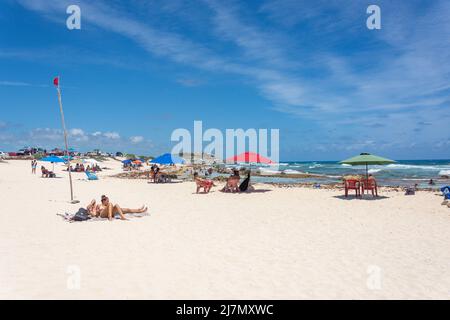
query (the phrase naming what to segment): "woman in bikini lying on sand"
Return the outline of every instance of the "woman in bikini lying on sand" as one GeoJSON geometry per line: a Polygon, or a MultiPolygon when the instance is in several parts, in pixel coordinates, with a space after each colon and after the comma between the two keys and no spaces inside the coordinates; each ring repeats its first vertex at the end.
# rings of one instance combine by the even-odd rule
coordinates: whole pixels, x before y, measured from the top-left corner
{"type": "Polygon", "coordinates": [[[135,209],[121,208],[118,204],[114,205],[110,202],[108,197],[102,194],[101,200],[101,204],[97,205],[94,199],[87,207],[89,214],[94,217],[108,218],[111,221],[115,214],[119,214],[121,219],[126,221],[125,214],[136,213],[143,213],[147,211],[147,207],[143,206],[139,209],[135,209]]]}

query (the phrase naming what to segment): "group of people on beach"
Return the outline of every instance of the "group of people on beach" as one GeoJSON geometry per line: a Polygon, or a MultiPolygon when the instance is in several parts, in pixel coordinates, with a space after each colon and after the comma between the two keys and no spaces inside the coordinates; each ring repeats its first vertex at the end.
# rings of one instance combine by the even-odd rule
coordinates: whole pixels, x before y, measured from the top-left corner
{"type": "Polygon", "coordinates": [[[139,163],[131,162],[129,163],[125,163],[123,166],[123,170],[126,171],[131,171],[135,170],[139,171],[142,166],[142,163],[139,163]]]}
{"type": "Polygon", "coordinates": [[[107,218],[111,221],[115,216],[115,215],[119,215],[121,220],[128,220],[125,218],[125,214],[140,213],[146,213],[148,209],[145,205],[138,209],[123,208],[118,204],[112,204],[109,198],[105,195],[101,195],[101,201],[98,205],[95,199],[91,201],[87,207],[87,210],[90,216],[93,217],[107,218]]]}
{"type": "Polygon", "coordinates": [[[68,172],[69,170],[72,172],[97,172],[102,171],[102,170],[98,164],[91,165],[93,166],[87,165],[85,168],[84,164],[79,164],[77,163],[75,167],[70,166],[67,170],[68,172]]]}
{"type": "Polygon", "coordinates": [[[171,179],[170,175],[165,172],[161,171],[161,168],[156,164],[152,164],[152,165],[149,172],[148,173],[148,177],[149,181],[153,181],[155,183],[162,183],[169,182],[172,180],[171,179]]]}
{"type": "MultiPolygon", "coordinates": [[[[231,175],[227,179],[225,186],[220,190],[223,192],[244,192],[250,189],[250,176],[251,174],[249,169],[247,176],[241,184],[240,182],[241,178],[239,170],[233,168],[231,175]]],[[[199,176],[198,172],[194,172],[194,179],[196,183],[197,187],[196,193],[199,193],[203,188],[204,193],[209,193],[211,189],[215,185],[213,181],[208,179],[202,178],[199,176]]],[[[207,171],[210,176],[212,173],[212,169],[207,171]]]]}
{"type": "Polygon", "coordinates": [[[154,164],[152,164],[150,170],[149,175],[149,179],[152,179],[154,183],[157,183],[159,179],[160,169],[158,165],[154,164]]]}
{"type": "MultiPolygon", "coordinates": [[[[71,166],[67,168],[67,171],[76,172],[98,172],[102,171],[102,170],[98,164],[93,164],[92,166],[88,165],[85,168],[84,164],[79,164],[77,163],[75,167],[71,166]]],[[[56,175],[51,171],[47,170],[44,166],[41,166],[41,169],[42,177],[52,177],[56,175]]],[[[32,174],[36,174],[36,172],[38,164],[36,158],[31,161],[32,174]]]]}
{"type": "MultiPolygon", "coordinates": [[[[125,216],[127,214],[145,213],[148,209],[145,205],[137,209],[126,208],[122,208],[119,204],[115,204],[111,203],[109,198],[105,195],[101,195],[100,203],[97,203],[95,199],[88,204],[86,208],[90,218],[94,218],[96,217],[103,218],[107,218],[111,220],[117,215],[119,215],[121,220],[127,220],[125,216]]],[[[101,171],[101,168],[97,165],[93,165],[91,168],[89,165],[85,168],[83,164],[77,164],[75,168],[70,167],[67,169],[73,172],[97,171],[101,171]]],[[[52,177],[56,177],[55,173],[46,169],[44,166],[41,166],[42,177],[50,178],[52,177]]],[[[37,160],[33,159],[31,162],[32,174],[36,174],[37,164],[38,166],[37,160]]]]}

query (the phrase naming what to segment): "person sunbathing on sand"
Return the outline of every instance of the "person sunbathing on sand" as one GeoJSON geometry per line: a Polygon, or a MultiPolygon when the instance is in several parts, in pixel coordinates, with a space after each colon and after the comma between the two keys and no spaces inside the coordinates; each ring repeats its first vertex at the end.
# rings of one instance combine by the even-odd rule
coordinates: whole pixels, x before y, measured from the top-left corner
{"type": "Polygon", "coordinates": [[[112,204],[107,196],[102,195],[101,200],[101,205],[95,207],[95,199],[91,204],[91,208],[94,208],[93,211],[96,215],[102,218],[107,218],[111,221],[115,214],[119,214],[121,219],[126,221],[125,214],[134,213],[143,213],[147,211],[147,207],[143,206],[139,209],[135,209],[121,208],[118,204],[114,205],[112,204]]]}
{"type": "Polygon", "coordinates": [[[96,204],[96,200],[94,198],[88,206],[87,205],[87,210],[90,215],[94,217],[96,217],[100,215],[101,207],[100,205],[96,204]]]}

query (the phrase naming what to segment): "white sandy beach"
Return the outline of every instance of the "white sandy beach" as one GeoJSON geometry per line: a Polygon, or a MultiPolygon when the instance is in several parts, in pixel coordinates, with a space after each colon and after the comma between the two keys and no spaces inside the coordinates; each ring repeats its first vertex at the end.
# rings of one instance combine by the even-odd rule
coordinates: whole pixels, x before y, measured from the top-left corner
{"type": "Polygon", "coordinates": [[[376,200],[344,200],[343,191],[317,190],[302,188],[281,188],[258,184],[255,189],[268,191],[249,194],[223,194],[215,187],[211,194],[195,194],[195,183],[149,184],[142,180],[122,180],[106,176],[120,171],[120,163],[113,161],[101,164],[116,170],[100,173],[101,181],[87,182],[84,174],[74,174],[75,197],[82,202],[78,205],[69,204],[68,174],[61,171],[62,166],[57,166],[58,179],[45,179],[31,175],[30,161],[10,161],[0,164],[0,199],[2,210],[0,217],[0,299],[167,299],[302,299],[306,298],[347,299],[450,299],[450,209],[441,205],[442,198],[431,192],[419,192],[414,196],[406,196],[401,192],[381,190],[380,195],[386,197],[376,200]],[[103,221],[76,223],[65,222],[57,213],[74,212],[95,197],[98,201],[102,194],[108,195],[112,202],[128,207],[149,206],[150,216],[123,221],[103,221]],[[80,270],[80,289],[74,289],[67,285],[73,278],[72,270],[80,270]],[[379,282],[380,287],[367,285],[379,282]]]}

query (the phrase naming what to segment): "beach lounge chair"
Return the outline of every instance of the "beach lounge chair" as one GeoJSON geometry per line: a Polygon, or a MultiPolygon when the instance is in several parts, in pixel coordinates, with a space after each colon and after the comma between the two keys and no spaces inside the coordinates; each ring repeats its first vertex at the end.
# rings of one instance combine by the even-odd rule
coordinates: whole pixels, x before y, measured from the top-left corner
{"type": "Polygon", "coordinates": [[[373,179],[364,179],[361,184],[362,190],[362,194],[364,194],[365,190],[370,190],[372,193],[372,195],[378,197],[377,185],[376,180],[372,178],[373,179]]]}
{"type": "Polygon", "coordinates": [[[205,193],[209,193],[210,190],[214,185],[213,181],[209,180],[205,180],[200,178],[196,178],[195,180],[197,187],[197,189],[196,193],[200,193],[199,192],[203,187],[203,189],[205,193]]]}
{"type": "Polygon", "coordinates": [[[92,181],[97,180],[99,180],[97,175],[94,173],[89,171],[85,171],[86,177],[87,175],[88,180],[92,181]]]}
{"type": "Polygon", "coordinates": [[[42,176],[44,178],[55,178],[56,176],[56,174],[51,171],[48,170],[44,168],[41,168],[42,176]]]}
{"type": "Polygon", "coordinates": [[[225,186],[222,191],[227,192],[238,192],[240,191],[239,187],[240,177],[238,176],[233,176],[229,177],[225,186]]]}
{"type": "Polygon", "coordinates": [[[161,172],[160,172],[153,177],[153,178],[156,183],[168,183],[172,182],[171,176],[165,173],[161,172]]]}
{"type": "Polygon", "coordinates": [[[346,197],[348,197],[348,194],[349,190],[355,190],[356,192],[356,197],[360,197],[361,195],[361,185],[360,181],[351,179],[346,179],[348,180],[344,180],[345,196],[346,197]]]}
{"type": "Polygon", "coordinates": [[[153,171],[150,171],[150,179],[153,180],[154,183],[162,183],[171,182],[171,177],[165,173],[158,170],[157,172],[153,171]]]}

